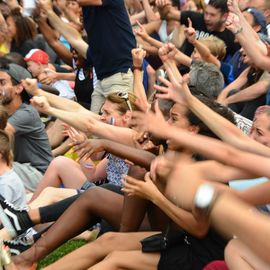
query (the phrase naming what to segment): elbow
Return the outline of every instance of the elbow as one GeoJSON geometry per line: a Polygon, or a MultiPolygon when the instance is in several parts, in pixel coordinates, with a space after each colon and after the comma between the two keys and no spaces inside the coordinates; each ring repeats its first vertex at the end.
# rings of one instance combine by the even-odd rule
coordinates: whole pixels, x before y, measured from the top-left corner
{"type": "Polygon", "coordinates": [[[202,239],[206,236],[208,232],[209,226],[204,223],[202,224],[197,226],[192,233],[193,236],[197,238],[202,239]]]}

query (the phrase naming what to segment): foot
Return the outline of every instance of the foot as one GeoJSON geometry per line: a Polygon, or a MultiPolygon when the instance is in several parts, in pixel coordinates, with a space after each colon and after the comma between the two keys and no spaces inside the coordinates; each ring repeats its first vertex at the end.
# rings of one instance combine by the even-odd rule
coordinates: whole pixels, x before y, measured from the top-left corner
{"type": "Polygon", "coordinates": [[[26,231],[26,230],[34,225],[30,218],[28,214],[27,209],[24,208],[20,209],[16,207],[12,204],[10,203],[0,195],[0,219],[5,228],[7,229],[12,237],[17,237],[15,236],[20,235],[26,231]]]}
{"type": "Polygon", "coordinates": [[[14,256],[16,257],[12,257],[13,262],[17,269],[20,270],[32,270],[36,269],[36,264],[30,261],[25,260],[24,261],[23,256],[14,256]]]}

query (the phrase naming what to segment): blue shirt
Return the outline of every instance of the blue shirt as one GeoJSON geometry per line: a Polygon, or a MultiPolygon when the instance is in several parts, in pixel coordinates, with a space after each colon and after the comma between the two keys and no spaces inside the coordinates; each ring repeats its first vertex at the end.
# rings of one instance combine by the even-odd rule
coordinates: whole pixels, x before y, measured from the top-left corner
{"type": "Polygon", "coordinates": [[[87,60],[93,63],[98,79],[101,80],[114,74],[120,72],[127,72],[132,65],[132,59],[131,50],[136,47],[135,37],[133,33],[127,12],[123,0],[103,0],[103,6],[89,6],[83,7],[84,26],[87,33],[89,46],[87,53],[87,60]]]}

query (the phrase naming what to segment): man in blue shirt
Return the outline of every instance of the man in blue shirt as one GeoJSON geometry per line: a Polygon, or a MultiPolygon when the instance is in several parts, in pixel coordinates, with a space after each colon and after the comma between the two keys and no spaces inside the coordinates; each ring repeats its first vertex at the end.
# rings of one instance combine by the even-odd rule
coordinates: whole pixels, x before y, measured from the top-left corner
{"type": "Polygon", "coordinates": [[[107,95],[112,92],[127,91],[132,91],[133,80],[133,76],[130,69],[132,66],[132,59],[131,50],[136,47],[136,43],[125,6],[124,1],[122,0],[78,0],[78,3],[82,6],[83,10],[84,27],[87,33],[89,46],[87,53],[87,60],[93,64],[98,80],[92,95],[92,99],[91,110],[98,113],[107,95]]]}

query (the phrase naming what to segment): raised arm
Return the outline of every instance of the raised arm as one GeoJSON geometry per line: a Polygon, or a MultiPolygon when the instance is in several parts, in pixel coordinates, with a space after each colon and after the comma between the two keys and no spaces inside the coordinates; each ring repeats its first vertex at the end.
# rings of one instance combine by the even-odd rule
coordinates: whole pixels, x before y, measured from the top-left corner
{"type": "Polygon", "coordinates": [[[156,3],[157,7],[161,10],[162,8],[163,16],[167,18],[165,19],[171,20],[175,20],[180,21],[181,11],[177,10],[173,8],[172,9],[171,1],[169,0],[156,0],[156,3]]]}
{"type": "Polygon", "coordinates": [[[191,111],[199,117],[217,136],[227,143],[245,151],[267,156],[270,156],[270,149],[267,147],[255,141],[247,136],[239,129],[233,124],[227,120],[223,117],[213,111],[192,95],[186,83],[179,83],[179,78],[177,79],[174,74],[178,73],[178,76],[181,76],[179,72],[175,70],[173,72],[170,66],[166,66],[167,72],[171,82],[165,79],[161,78],[162,83],[168,87],[156,86],[154,87],[159,91],[164,94],[158,94],[157,97],[162,98],[168,99],[172,99],[177,102],[184,103],[184,105],[189,107],[191,111]]]}
{"type": "Polygon", "coordinates": [[[129,128],[119,127],[107,124],[99,120],[100,118],[98,115],[92,112],[85,109],[78,111],[67,111],[50,106],[50,105],[45,96],[36,96],[31,99],[31,104],[41,112],[55,117],[83,132],[93,134],[101,138],[103,138],[124,143],[133,147],[137,147],[136,141],[133,139],[136,138],[137,132],[129,128]]]}
{"type": "Polygon", "coordinates": [[[45,39],[48,43],[50,46],[65,63],[71,66],[72,66],[72,53],[60,42],[59,41],[57,36],[53,29],[48,25],[47,20],[47,16],[44,17],[41,13],[40,11],[38,15],[37,13],[34,18],[39,27],[39,28],[45,39]]]}
{"type": "Polygon", "coordinates": [[[266,50],[266,46],[255,36],[254,31],[250,29],[250,25],[246,21],[241,12],[236,1],[234,0],[229,0],[228,3],[229,10],[231,11],[227,19],[226,23],[226,27],[235,34],[238,41],[252,60],[256,66],[266,70],[270,71],[270,58],[266,55],[267,51],[266,50]]]}
{"type": "Polygon", "coordinates": [[[238,168],[259,176],[263,176],[270,177],[270,167],[269,169],[270,159],[265,157],[250,153],[237,149],[218,140],[200,135],[195,135],[181,129],[170,126],[164,119],[157,105],[155,106],[156,114],[149,112],[146,114],[142,114],[138,112],[134,112],[134,123],[142,130],[151,132],[154,135],[171,140],[185,148],[192,150],[192,152],[200,154],[210,159],[217,160],[223,164],[238,168]]]}
{"type": "Polygon", "coordinates": [[[125,159],[150,171],[150,166],[152,161],[156,156],[150,152],[132,147],[111,140],[101,139],[90,139],[82,143],[78,141],[74,143],[75,148],[73,149],[78,152],[79,158],[89,158],[92,154],[104,151],[108,152],[123,159],[125,159]]]}
{"type": "Polygon", "coordinates": [[[133,71],[134,75],[133,88],[134,95],[137,96],[141,103],[144,108],[147,109],[149,106],[147,99],[147,98],[143,84],[143,74],[142,67],[144,58],[146,54],[146,53],[143,49],[139,48],[137,48],[132,50],[133,66],[134,70],[133,71]]]}
{"type": "Polygon", "coordinates": [[[159,16],[154,12],[149,2],[149,0],[142,0],[142,4],[145,12],[145,16],[148,22],[155,21],[155,20],[159,20],[159,16]]]}
{"type": "MultiPolygon", "coordinates": [[[[66,38],[71,45],[75,48],[77,52],[85,58],[86,58],[87,48],[88,50],[88,44],[82,39],[81,35],[77,30],[66,23],[59,18],[55,13],[52,8],[52,5],[51,0],[39,0],[39,4],[41,7],[46,13],[50,22],[55,29],[66,38]]],[[[91,1],[94,2],[100,2],[98,1],[91,1]]]]}
{"type": "Polygon", "coordinates": [[[28,93],[32,96],[42,96],[46,97],[50,105],[56,108],[63,110],[67,110],[71,112],[79,112],[90,113],[95,119],[99,119],[98,115],[87,110],[82,106],[78,103],[74,101],[61,97],[52,94],[42,90],[38,88],[36,79],[27,79],[22,81],[23,86],[28,93]]]}

